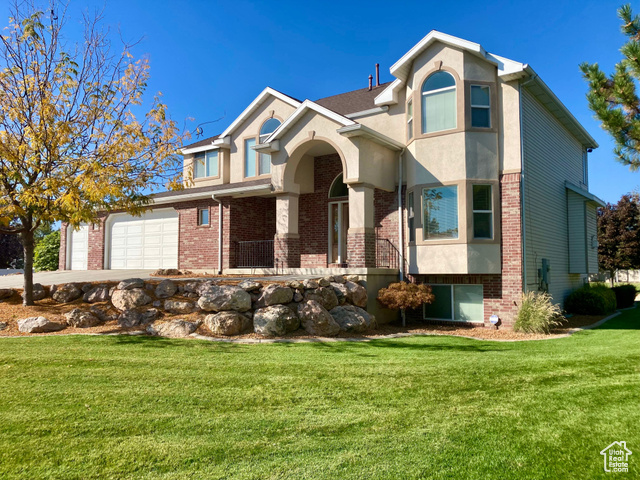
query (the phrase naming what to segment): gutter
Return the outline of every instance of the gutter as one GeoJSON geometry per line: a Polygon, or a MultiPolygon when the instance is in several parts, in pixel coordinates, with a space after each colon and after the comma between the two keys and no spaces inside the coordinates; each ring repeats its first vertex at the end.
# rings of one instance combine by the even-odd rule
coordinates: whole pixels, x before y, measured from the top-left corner
{"type": "MultiPolygon", "coordinates": [[[[266,193],[271,193],[271,184],[260,184],[244,187],[238,187],[214,191],[213,194],[219,196],[231,196],[247,192],[247,193],[258,192],[262,190],[266,193]]],[[[153,200],[152,204],[161,204],[208,198],[212,194],[211,190],[206,192],[200,192],[191,194],[187,194],[168,196],[153,200]]]]}
{"type": "MultiPolygon", "coordinates": [[[[402,148],[399,155],[399,168],[398,191],[398,228],[399,250],[399,281],[404,282],[404,248],[403,225],[402,193],[403,177],[403,156],[406,148],[402,148]]],[[[404,309],[401,309],[402,327],[406,326],[406,314],[404,309]]]]}

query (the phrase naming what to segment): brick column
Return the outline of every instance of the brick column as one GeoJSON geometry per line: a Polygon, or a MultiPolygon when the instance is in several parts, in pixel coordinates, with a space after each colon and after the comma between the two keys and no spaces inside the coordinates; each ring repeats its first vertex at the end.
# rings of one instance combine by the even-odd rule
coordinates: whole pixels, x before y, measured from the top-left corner
{"type": "Polygon", "coordinates": [[[300,268],[300,241],[298,229],[299,205],[298,207],[299,199],[298,194],[286,193],[276,197],[276,233],[274,237],[274,255],[275,267],[286,268],[300,268]]]}
{"type": "Polygon", "coordinates": [[[374,207],[374,186],[363,184],[349,184],[349,228],[347,240],[347,260],[349,267],[356,268],[366,267],[371,268],[376,267],[375,250],[374,207]]]}
{"type": "Polygon", "coordinates": [[[59,257],[59,261],[58,270],[66,270],[66,265],[67,243],[67,232],[68,224],[62,222],[60,229],[60,242],[59,257]]]}

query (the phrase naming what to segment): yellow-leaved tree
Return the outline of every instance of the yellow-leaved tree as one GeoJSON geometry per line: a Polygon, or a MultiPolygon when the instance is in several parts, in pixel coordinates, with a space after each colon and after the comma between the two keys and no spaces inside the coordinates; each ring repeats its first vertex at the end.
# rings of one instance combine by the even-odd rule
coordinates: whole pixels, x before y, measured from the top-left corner
{"type": "Polygon", "coordinates": [[[130,53],[131,45],[123,44],[120,52],[113,53],[108,33],[100,28],[101,15],[84,16],[84,40],[73,45],[66,43],[63,33],[66,7],[55,2],[44,12],[29,0],[20,0],[12,5],[8,28],[0,32],[0,217],[0,233],[20,235],[24,252],[24,305],[32,305],[34,231],[43,223],[60,221],[76,226],[94,221],[100,211],[123,210],[139,215],[150,202],[149,194],[160,187],[180,188],[181,159],[177,156],[183,137],[158,95],[144,108],[143,99],[149,76],[149,65],[146,59],[135,60],[130,53]]]}

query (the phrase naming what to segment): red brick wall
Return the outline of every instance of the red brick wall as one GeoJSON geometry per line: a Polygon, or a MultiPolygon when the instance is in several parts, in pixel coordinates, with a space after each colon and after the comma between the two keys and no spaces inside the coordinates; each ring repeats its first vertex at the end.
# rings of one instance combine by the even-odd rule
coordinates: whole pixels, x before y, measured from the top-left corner
{"type": "MultiPolygon", "coordinates": [[[[299,200],[300,268],[314,267],[327,267],[328,245],[328,208],[330,187],[336,176],[342,172],[342,164],[338,153],[314,158],[314,193],[300,195],[299,200]]],[[[347,200],[348,196],[340,199],[332,199],[332,201],[339,200],[347,200]]]]}
{"type": "MultiPolygon", "coordinates": [[[[395,248],[399,250],[398,245],[398,193],[397,188],[393,193],[378,189],[374,190],[374,205],[375,211],[374,215],[376,238],[389,240],[395,248]]],[[[404,245],[403,253],[406,260],[408,241],[408,234],[405,208],[406,198],[405,192],[407,188],[403,186],[402,192],[403,222],[404,231],[403,235],[404,245]]],[[[405,260],[405,272],[408,270],[405,260]]]]}
{"type": "Polygon", "coordinates": [[[178,267],[182,269],[218,269],[218,203],[209,198],[201,200],[179,203],[173,205],[179,216],[179,232],[178,267]],[[198,226],[198,211],[201,207],[209,209],[209,226],[198,226]]]}
{"type": "Polygon", "coordinates": [[[107,214],[102,214],[97,222],[89,226],[88,237],[88,259],[87,266],[88,270],[100,270],[104,268],[105,228],[104,229],[107,214]]]}

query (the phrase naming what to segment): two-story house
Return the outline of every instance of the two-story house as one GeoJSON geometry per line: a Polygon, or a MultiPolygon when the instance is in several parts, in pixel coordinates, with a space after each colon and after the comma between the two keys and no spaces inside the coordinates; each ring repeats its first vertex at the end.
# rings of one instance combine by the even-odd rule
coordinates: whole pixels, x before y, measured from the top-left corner
{"type": "Polygon", "coordinates": [[[548,290],[559,303],[591,273],[597,272],[596,207],[603,202],[588,192],[588,152],[598,144],[529,66],[487,52],[478,44],[433,30],[391,67],[392,82],[346,93],[313,101],[301,101],[268,87],[221,133],[183,148],[186,189],[155,194],[153,208],[140,218],[117,212],[105,216],[99,224],[65,232],[61,248],[60,268],[83,269],[174,268],[245,273],[357,273],[367,278],[373,310],[377,288],[403,276],[431,284],[437,300],[423,310],[425,320],[488,323],[490,315],[498,315],[506,325],[512,322],[523,290],[548,290]]]}

